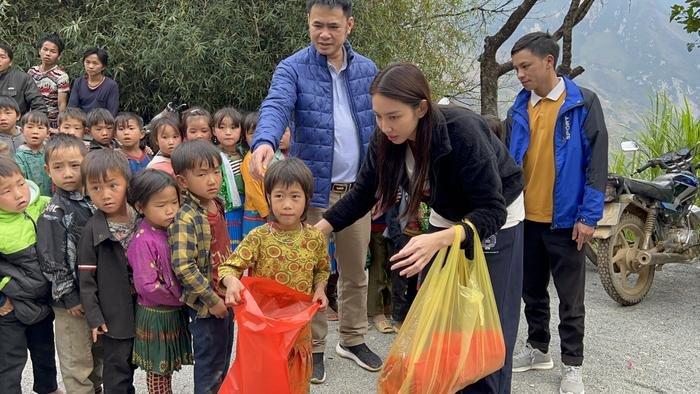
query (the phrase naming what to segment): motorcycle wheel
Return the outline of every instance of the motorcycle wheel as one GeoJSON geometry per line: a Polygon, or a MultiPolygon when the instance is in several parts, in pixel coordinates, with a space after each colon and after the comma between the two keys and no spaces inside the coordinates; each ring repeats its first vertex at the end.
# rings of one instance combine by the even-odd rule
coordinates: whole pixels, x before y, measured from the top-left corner
{"type": "Polygon", "coordinates": [[[624,213],[613,235],[609,238],[598,242],[598,247],[596,251],[599,275],[603,286],[611,298],[623,306],[628,306],[637,304],[646,296],[650,289],[653,281],[655,271],[653,266],[644,266],[627,258],[628,251],[640,248],[644,237],[644,223],[642,219],[629,213],[624,213]]]}

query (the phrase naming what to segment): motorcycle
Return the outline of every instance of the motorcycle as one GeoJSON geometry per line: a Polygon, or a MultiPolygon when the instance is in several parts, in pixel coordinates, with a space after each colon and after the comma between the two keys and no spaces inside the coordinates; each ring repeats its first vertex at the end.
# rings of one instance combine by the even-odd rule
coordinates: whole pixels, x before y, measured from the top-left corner
{"type": "Polygon", "coordinates": [[[147,135],[151,133],[152,129],[152,125],[156,120],[165,116],[175,116],[179,121],[180,117],[180,114],[184,111],[190,107],[185,103],[177,104],[174,102],[168,102],[165,108],[161,112],[154,116],[148,124],[144,126],[144,130],[147,135]]]}
{"type": "MultiPolygon", "coordinates": [[[[586,255],[597,267],[603,286],[610,297],[623,306],[636,305],[649,293],[656,270],[660,271],[665,263],[692,263],[700,257],[700,209],[695,204],[698,194],[698,179],[695,158],[700,142],[691,148],[683,148],[652,158],[647,154],[648,159],[631,177],[609,174],[608,179],[603,217],[598,223],[591,242],[586,247],[586,255]],[[650,182],[633,177],[650,168],[660,168],[666,172],[650,182]]],[[[624,152],[643,151],[635,141],[623,141],[621,147],[624,152]]]]}

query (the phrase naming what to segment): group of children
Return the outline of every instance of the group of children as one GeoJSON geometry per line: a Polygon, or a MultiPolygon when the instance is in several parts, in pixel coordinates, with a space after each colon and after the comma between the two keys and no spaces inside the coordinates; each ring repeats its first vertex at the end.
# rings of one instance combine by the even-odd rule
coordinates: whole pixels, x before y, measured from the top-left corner
{"type": "MultiPolygon", "coordinates": [[[[328,249],[323,234],[303,223],[313,190],[313,178],[307,167],[297,159],[285,160],[290,130],[263,182],[248,177],[249,151],[256,118],[254,113],[243,117],[233,108],[220,109],[213,117],[202,108],[192,108],[179,118],[165,116],[152,123],[150,137],[157,154],[152,157],[142,143],[145,135],[140,117],[125,112],[113,119],[108,111],[97,109],[86,115],[71,107],[59,113],[58,133],[49,136],[48,121],[43,113],[27,112],[21,119],[21,128],[16,127],[19,111],[13,99],[0,96],[0,141],[8,148],[0,158],[0,311],[0,393],[21,393],[21,376],[29,350],[34,372],[34,392],[51,393],[58,390],[54,351],[58,356],[64,385],[68,393],[134,392],[133,373],[136,365],[146,371],[149,393],[171,393],[171,375],[183,365],[194,363],[194,392],[216,392],[227,371],[233,347],[233,323],[231,307],[240,300],[238,277],[248,270],[252,275],[268,277],[308,294],[324,306],[327,302],[324,291],[329,271],[328,249]]],[[[310,328],[299,339],[290,366],[296,365],[294,392],[308,392],[311,360],[310,328]]]]}

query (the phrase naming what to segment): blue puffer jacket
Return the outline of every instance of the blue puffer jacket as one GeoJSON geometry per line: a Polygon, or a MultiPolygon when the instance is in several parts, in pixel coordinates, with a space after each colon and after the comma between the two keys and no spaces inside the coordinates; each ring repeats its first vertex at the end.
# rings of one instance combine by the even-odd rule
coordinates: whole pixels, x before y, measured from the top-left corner
{"type": "MultiPolygon", "coordinates": [[[[273,75],[271,85],[267,96],[261,105],[258,123],[253,143],[253,149],[262,144],[269,144],[276,150],[284,130],[293,117],[296,128],[292,134],[291,155],[300,158],[311,170],[314,176],[314,192],[311,202],[313,206],[324,208],[328,206],[331,183],[334,143],[333,92],[333,84],[326,56],[318,53],[312,44],[281,61],[273,75]]],[[[372,61],[354,52],[348,42],[344,43],[347,59],[347,67],[344,72],[354,120],[359,133],[358,138],[361,142],[360,164],[362,161],[375,125],[374,115],[372,111],[369,87],[377,72],[377,67],[372,61]]]]}
{"type": "MultiPolygon", "coordinates": [[[[552,228],[571,228],[578,220],[590,226],[595,226],[602,217],[604,204],[604,194],[607,177],[608,155],[608,135],[600,102],[596,94],[587,89],[579,87],[569,79],[564,77],[566,92],[566,97],[559,111],[554,137],[555,176],[554,185],[552,228]]],[[[522,89],[508,113],[506,125],[510,151],[517,164],[522,166],[530,141],[529,117],[527,109],[531,93],[522,89]]]]}

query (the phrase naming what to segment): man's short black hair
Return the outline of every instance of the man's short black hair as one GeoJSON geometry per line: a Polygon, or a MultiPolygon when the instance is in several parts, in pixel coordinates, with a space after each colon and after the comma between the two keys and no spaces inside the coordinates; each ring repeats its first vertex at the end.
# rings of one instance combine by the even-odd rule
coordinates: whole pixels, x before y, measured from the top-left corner
{"type": "Polygon", "coordinates": [[[10,109],[14,110],[17,114],[19,117],[21,114],[20,109],[15,99],[9,96],[5,95],[0,95],[0,109],[10,109]]]}
{"type": "Polygon", "coordinates": [[[40,50],[44,43],[48,41],[56,45],[57,46],[59,55],[62,53],[65,47],[63,41],[60,37],[57,32],[51,32],[46,34],[39,38],[37,42],[37,49],[40,50]]]}
{"type": "Polygon", "coordinates": [[[307,13],[310,13],[311,9],[314,5],[326,6],[332,9],[338,7],[342,8],[343,13],[346,18],[350,18],[352,15],[352,0],[306,0],[306,7],[307,13]]]}
{"type": "Polygon", "coordinates": [[[89,47],[83,54],[83,63],[87,57],[93,55],[97,55],[97,56],[99,60],[102,64],[104,68],[107,68],[108,64],[109,55],[108,55],[107,51],[102,48],[94,47],[89,47]]]}
{"type": "Polygon", "coordinates": [[[45,161],[47,165],[49,164],[52,156],[59,150],[71,149],[75,149],[79,151],[84,158],[88,151],[83,141],[79,138],[73,135],[64,133],[58,133],[51,136],[46,143],[44,147],[45,161]]]}
{"type": "Polygon", "coordinates": [[[221,160],[220,151],[210,141],[200,140],[185,141],[175,148],[171,155],[171,163],[173,170],[176,175],[183,175],[186,171],[198,168],[203,164],[207,164],[209,168],[218,168],[221,164],[221,160]]]}
{"type": "Polygon", "coordinates": [[[511,56],[524,49],[528,50],[538,57],[543,58],[551,54],[554,58],[554,64],[556,65],[559,55],[559,46],[549,33],[539,32],[534,32],[525,35],[516,41],[511,51],[511,56]]]}
{"type": "Polygon", "coordinates": [[[7,54],[11,61],[13,60],[13,55],[14,53],[12,48],[7,42],[0,40],[0,49],[4,50],[7,54]]]}

